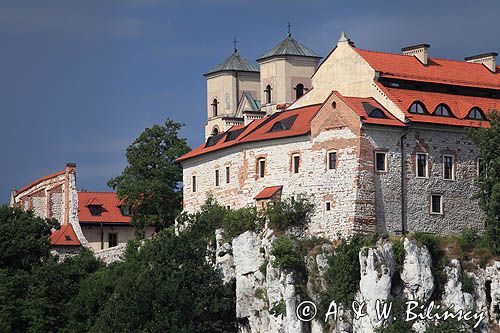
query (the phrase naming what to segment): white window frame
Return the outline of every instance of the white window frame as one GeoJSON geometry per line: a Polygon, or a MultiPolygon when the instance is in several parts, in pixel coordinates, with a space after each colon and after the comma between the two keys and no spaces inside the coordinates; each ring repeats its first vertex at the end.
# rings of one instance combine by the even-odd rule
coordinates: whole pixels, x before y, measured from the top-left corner
{"type": "Polygon", "coordinates": [[[301,170],[300,171],[301,163],[301,158],[300,154],[296,153],[294,154],[292,154],[292,173],[295,174],[299,174],[301,170]],[[295,158],[298,157],[298,163],[297,172],[295,172],[295,158]]]}
{"type": "Polygon", "coordinates": [[[263,157],[261,157],[257,159],[257,174],[259,178],[263,178],[265,177],[266,165],[266,159],[263,157]],[[264,170],[262,170],[261,165],[262,161],[264,164],[264,170]],[[260,172],[263,171],[263,173],[260,172]]]}
{"type": "Polygon", "coordinates": [[[429,198],[430,198],[430,204],[429,211],[431,215],[442,215],[444,214],[443,201],[443,195],[438,193],[432,193],[429,198]],[[440,211],[438,212],[434,212],[433,209],[433,202],[432,198],[435,196],[441,197],[440,198],[440,211]]]}
{"type": "Polygon", "coordinates": [[[388,171],[388,153],[385,151],[376,151],[374,152],[375,166],[375,171],[378,173],[387,173],[388,171]],[[377,154],[384,154],[384,169],[382,170],[377,169],[377,154]]]}
{"type": "Polygon", "coordinates": [[[327,170],[337,170],[338,160],[338,154],[337,150],[330,150],[328,151],[327,152],[326,159],[326,164],[327,170]],[[330,168],[330,154],[332,154],[333,153],[337,154],[336,155],[334,168],[330,168]]]}
{"type": "Polygon", "coordinates": [[[419,152],[421,153],[416,153],[415,158],[415,172],[416,178],[424,179],[428,179],[429,177],[429,154],[427,153],[423,153],[419,152]],[[425,155],[426,157],[425,172],[425,176],[419,176],[418,171],[418,156],[420,155],[425,155]]]}
{"type": "Polygon", "coordinates": [[[443,179],[446,180],[455,180],[455,157],[452,155],[443,155],[442,160],[442,171],[443,179]],[[445,178],[445,158],[447,157],[451,157],[452,161],[451,176],[451,178],[445,178]]]}

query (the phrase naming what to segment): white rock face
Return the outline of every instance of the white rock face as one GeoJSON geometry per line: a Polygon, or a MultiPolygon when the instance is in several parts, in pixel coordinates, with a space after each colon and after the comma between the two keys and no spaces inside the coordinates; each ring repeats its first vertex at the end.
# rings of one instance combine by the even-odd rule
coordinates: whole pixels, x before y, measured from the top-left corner
{"type": "Polygon", "coordinates": [[[391,291],[391,280],[395,267],[393,248],[391,243],[385,243],[373,248],[364,248],[359,253],[359,260],[361,277],[359,293],[356,298],[360,302],[365,302],[367,315],[358,320],[354,321],[354,332],[363,332],[369,333],[373,331],[384,323],[379,321],[376,316],[376,300],[384,301],[389,298],[391,291]]]}
{"type": "Polygon", "coordinates": [[[225,284],[235,277],[235,270],[234,259],[232,253],[232,244],[224,242],[222,229],[218,229],[216,232],[216,249],[215,264],[217,269],[220,269],[223,280],[225,284]]]}
{"type": "Polygon", "coordinates": [[[462,280],[461,282],[462,271],[460,261],[456,259],[452,259],[449,266],[445,267],[444,270],[447,276],[447,280],[444,293],[442,297],[442,302],[445,307],[453,308],[456,311],[461,310],[468,311],[474,309],[474,299],[472,294],[462,291],[462,280]]]}
{"type": "Polygon", "coordinates": [[[408,238],[404,238],[405,258],[401,278],[404,284],[403,295],[409,300],[415,300],[420,302],[424,302],[428,301],[434,289],[434,280],[431,269],[432,265],[432,262],[430,254],[427,248],[418,246],[415,240],[409,240],[408,238]]]}
{"type": "Polygon", "coordinates": [[[491,302],[489,311],[490,317],[495,324],[500,326],[500,261],[496,261],[490,266],[486,267],[486,279],[488,287],[490,291],[491,302]]]}

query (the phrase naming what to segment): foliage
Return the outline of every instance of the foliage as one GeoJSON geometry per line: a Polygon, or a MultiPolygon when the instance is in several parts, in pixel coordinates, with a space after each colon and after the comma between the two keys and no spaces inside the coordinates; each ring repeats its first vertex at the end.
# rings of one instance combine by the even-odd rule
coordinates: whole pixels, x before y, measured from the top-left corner
{"type": "Polygon", "coordinates": [[[471,229],[464,229],[461,233],[456,236],[457,243],[458,243],[462,251],[469,251],[473,249],[477,244],[479,237],[475,231],[471,229]]]}
{"type": "Polygon", "coordinates": [[[224,231],[225,240],[229,241],[241,234],[247,231],[255,231],[259,229],[263,226],[262,218],[258,216],[257,211],[255,207],[248,207],[234,210],[227,211],[224,216],[222,220],[222,227],[224,231]]]}
{"type": "Polygon", "coordinates": [[[282,236],[276,238],[273,242],[271,251],[270,253],[275,257],[272,263],[273,267],[285,269],[294,269],[299,270],[303,269],[304,265],[303,260],[298,249],[296,241],[286,236],[282,236]]]}
{"type": "Polygon", "coordinates": [[[284,299],[280,299],[280,301],[273,304],[272,308],[269,311],[270,314],[276,317],[281,316],[281,317],[286,316],[286,305],[284,299]]]}
{"type": "Polygon", "coordinates": [[[402,270],[404,262],[405,256],[405,252],[404,245],[401,239],[397,239],[392,242],[393,246],[393,250],[395,258],[397,264],[399,269],[402,270]]]}
{"type": "Polygon", "coordinates": [[[301,228],[306,226],[310,220],[310,216],[313,210],[314,205],[309,201],[305,195],[300,195],[295,199],[292,198],[276,202],[274,205],[268,205],[265,213],[268,219],[270,227],[276,230],[283,231],[293,227],[301,228]]]}
{"type": "Polygon", "coordinates": [[[172,225],[181,208],[182,194],[180,184],[182,180],[182,169],[176,159],[189,151],[186,140],[178,137],[178,132],[183,126],[167,118],[164,125],[156,125],[151,128],[147,128],[126,150],[126,156],[128,164],[120,175],[108,181],[108,185],[117,191],[119,198],[124,199],[131,206],[132,222],[140,231],[147,226],[154,226],[158,230],[172,225]]]}
{"type": "Polygon", "coordinates": [[[472,294],[474,291],[474,279],[468,275],[465,271],[466,270],[462,270],[461,278],[462,286],[461,290],[464,292],[466,292],[472,294]]]}
{"type": "Polygon", "coordinates": [[[500,111],[496,110],[489,113],[488,117],[490,121],[491,128],[478,128],[471,131],[472,138],[478,143],[482,157],[484,158],[484,171],[479,175],[478,179],[479,191],[478,196],[481,206],[486,214],[486,234],[489,246],[494,255],[500,255],[500,151],[498,148],[500,145],[500,111]]]}
{"type": "Polygon", "coordinates": [[[387,301],[392,303],[391,313],[394,314],[395,320],[394,320],[386,325],[375,329],[375,333],[400,333],[404,332],[407,333],[411,333],[416,332],[412,328],[413,322],[405,322],[405,315],[406,303],[407,299],[390,299],[387,301]]]}

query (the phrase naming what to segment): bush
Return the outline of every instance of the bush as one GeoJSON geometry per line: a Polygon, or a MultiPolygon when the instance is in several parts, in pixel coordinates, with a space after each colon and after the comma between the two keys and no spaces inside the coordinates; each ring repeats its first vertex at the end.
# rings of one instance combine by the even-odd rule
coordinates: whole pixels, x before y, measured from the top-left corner
{"type": "Polygon", "coordinates": [[[304,268],[303,259],[299,253],[297,243],[293,240],[286,236],[282,236],[275,239],[272,245],[271,254],[276,257],[272,262],[273,267],[285,269],[294,269],[298,270],[304,268]]]}
{"type": "Polygon", "coordinates": [[[461,278],[462,286],[461,290],[464,292],[472,294],[474,291],[474,279],[467,274],[463,269],[462,272],[461,278]]]}
{"type": "Polygon", "coordinates": [[[395,258],[397,264],[399,269],[402,270],[404,262],[405,256],[405,251],[403,242],[399,239],[394,241],[393,242],[393,250],[395,258]]]}
{"type": "Polygon", "coordinates": [[[464,229],[461,233],[456,236],[457,242],[459,245],[462,251],[471,251],[477,244],[478,239],[479,241],[479,237],[475,231],[471,229],[464,229]]]}
{"type": "Polygon", "coordinates": [[[234,210],[230,210],[226,212],[222,220],[222,227],[224,231],[225,240],[229,241],[241,234],[247,231],[255,231],[262,227],[262,222],[258,215],[255,207],[249,207],[247,208],[242,208],[234,210]]]}
{"type": "Polygon", "coordinates": [[[304,195],[299,195],[297,199],[288,199],[276,202],[275,205],[268,205],[265,213],[269,221],[269,226],[276,230],[284,231],[292,227],[304,228],[309,223],[311,214],[314,206],[304,195]]]}

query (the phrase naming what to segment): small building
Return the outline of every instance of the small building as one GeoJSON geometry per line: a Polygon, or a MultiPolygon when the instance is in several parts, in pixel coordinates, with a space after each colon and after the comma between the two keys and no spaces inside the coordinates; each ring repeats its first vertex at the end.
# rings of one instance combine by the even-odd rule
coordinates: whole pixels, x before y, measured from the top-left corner
{"type": "MultiPolygon", "coordinates": [[[[61,254],[78,253],[83,246],[94,251],[103,250],[125,244],[135,236],[135,229],[131,224],[130,209],[123,200],[118,199],[116,192],[94,192],[78,191],[76,184],[76,164],[68,163],[65,170],[43,177],[18,190],[12,190],[11,195],[10,205],[20,207],[25,210],[33,210],[36,216],[49,219],[54,218],[61,224],[61,228],[53,232],[50,239],[55,251],[61,254]]],[[[146,228],[144,237],[151,238],[155,228],[146,228]]]]}

